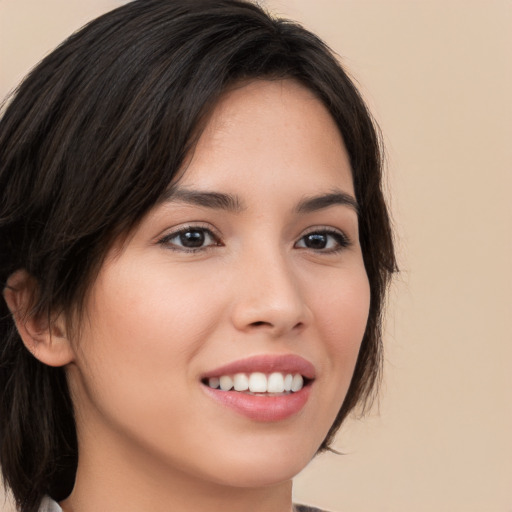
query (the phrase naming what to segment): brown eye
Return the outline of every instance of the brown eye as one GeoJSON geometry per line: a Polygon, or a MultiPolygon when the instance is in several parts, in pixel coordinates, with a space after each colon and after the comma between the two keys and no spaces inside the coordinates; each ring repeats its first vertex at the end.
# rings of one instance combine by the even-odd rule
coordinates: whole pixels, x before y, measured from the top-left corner
{"type": "Polygon", "coordinates": [[[209,247],[221,245],[218,239],[209,229],[200,227],[187,227],[166,236],[159,242],[162,244],[174,250],[187,252],[189,251],[207,250],[209,247]]]}
{"type": "Polygon", "coordinates": [[[327,247],[328,241],[328,236],[323,233],[313,233],[304,237],[304,245],[309,248],[318,250],[319,249],[323,249],[327,247]]]}
{"type": "Polygon", "coordinates": [[[195,248],[203,246],[205,242],[206,237],[204,232],[199,230],[191,230],[178,234],[181,245],[188,248],[195,248]]]}
{"type": "Polygon", "coordinates": [[[341,232],[328,230],[318,230],[320,231],[311,232],[303,236],[295,245],[295,247],[309,249],[316,251],[335,252],[349,245],[349,239],[343,234],[341,232]]]}

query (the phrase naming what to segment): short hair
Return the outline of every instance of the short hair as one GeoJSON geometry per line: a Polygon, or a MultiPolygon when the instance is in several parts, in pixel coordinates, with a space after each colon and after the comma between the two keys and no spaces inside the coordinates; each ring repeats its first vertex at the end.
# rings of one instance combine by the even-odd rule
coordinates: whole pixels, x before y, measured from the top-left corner
{"type": "MultiPolygon", "coordinates": [[[[206,118],[228,86],[253,79],[294,79],[314,93],[324,103],[339,129],[348,152],[359,213],[360,243],[371,292],[369,317],[349,390],[335,421],[319,450],[326,450],[346,415],[358,404],[368,404],[378,383],[381,365],[381,316],[386,288],[396,264],[389,218],[382,191],[382,156],[379,132],[354,84],[331,51],[318,37],[292,21],[275,18],[258,6],[246,0],[135,0],[92,21],[47,56],[24,80],[11,99],[0,122],[0,282],[4,288],[11,273],[23,268],[38,282],[33,312],[48,315],[56,310],[68,313],[80,310],[106,254],[119,237],[130,232],[146,212],[161,198],[199,137],[206,118]]],[[[0,299],[0,458],[4,478],[22,512],[35,512],[45,493],[60,501],[72,491],[78,455],[73,408],[63,368],[48,367],[35,359],[23,345],[4,299],[0,299]]]]}

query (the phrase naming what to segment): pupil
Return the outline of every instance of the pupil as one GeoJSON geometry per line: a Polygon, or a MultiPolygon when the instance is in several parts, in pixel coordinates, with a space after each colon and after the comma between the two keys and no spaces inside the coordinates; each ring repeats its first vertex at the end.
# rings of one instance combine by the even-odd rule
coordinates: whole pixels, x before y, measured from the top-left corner
{"type": "Polygon", "coordinates": [[[326,235],[315,233],[316,234],[311,234],[306,236],[306,246],[313,249],[321,249],[325,248],[327,243],[327,239],[326,235]]]}
{"type": "Polygon", "coordinates": [[[188,231],[180,235],[180,240],[183,246],[188,247],[200,247],[204,244],[205,238],[204,233],[200,231],[188,231]]]}

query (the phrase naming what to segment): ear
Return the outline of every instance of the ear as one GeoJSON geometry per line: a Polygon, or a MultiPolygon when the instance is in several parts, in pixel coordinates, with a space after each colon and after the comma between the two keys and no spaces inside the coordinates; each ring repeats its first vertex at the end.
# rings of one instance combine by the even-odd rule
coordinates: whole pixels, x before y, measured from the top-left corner
{"type": "Polygon", "coordinates": [[[74,360],[74,352],[71,344],[66,334],[66,322],[63,313],[54,317],[44,314],[35,314],[32,309],[32,305],[37,294],[37,281],[24,270],[18,270],[9,277],[6,286],[3,291],[4,298],[11,313],[17,329],[25,346],[39,361],[50,366],[64,366],[74,360]]]}

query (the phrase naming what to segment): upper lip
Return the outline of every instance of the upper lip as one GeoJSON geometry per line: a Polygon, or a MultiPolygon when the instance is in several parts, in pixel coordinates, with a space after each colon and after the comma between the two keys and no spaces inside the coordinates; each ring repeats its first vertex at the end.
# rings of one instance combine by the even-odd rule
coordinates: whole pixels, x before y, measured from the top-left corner
{"type": "Polygon", "coordinates": [[[259,372],[268,374],[276,372],[299,374],[308,379],[314,379],[316,374],[315,368],[312,363],[300,356],[294,354],[272,355],[268,354],[266,355],[258,355],[231,362],[211,370],[203,374],[200,378],[205,379],[213,377],[219,377],[223,375],[233,375],[239,373],[248,373],[259,372]]]}

